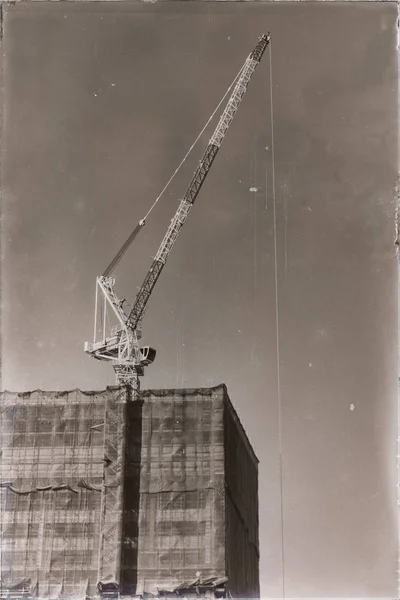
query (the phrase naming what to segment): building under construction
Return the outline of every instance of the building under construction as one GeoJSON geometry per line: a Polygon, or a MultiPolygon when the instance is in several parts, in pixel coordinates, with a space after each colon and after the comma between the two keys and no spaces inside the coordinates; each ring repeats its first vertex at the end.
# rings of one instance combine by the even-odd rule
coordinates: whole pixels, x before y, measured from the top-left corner
{"type": "Polygon", "coordinates": [[[258,471],[257,460],[228,396],[225,385],[210,389],[158,390],[141,391],[141,400],[131,401],[129,387],[111,387],[101,391],[2,393],[1,429],[2,433],[1,479],[2,521],[1,576],[3,597],[76,598],[132,596],[203,595],[207,597],[259,598],[258,471]]]}
{"type": "Polygon", "coordinates": [[[113,271],[143,226],[151,210],[137,226],[96,283],[94,340],[85,344],[85,351],[98,360],[111,362],[116,375],[116,386],[101,392],[55,392],[3,393],[1,400],[2,453],[0,462],[2,526],[1,569],[1,596],[55,599],[132,596],[189,596],[259,598],[258,489],[258,462],[223,385],[213,389],[140,391],[139,379],[157,353],[151,346],[140,347],[143,317],[150,297],[175,242],[189,214],[270,39],[269,34],[261,36],[231,85],[233,90],[201,160],[171,222],[131,308],[126,312],[114,289],[113,271]],[[117,323],[112,326],[108,318],[107,308],[117,323]]]}

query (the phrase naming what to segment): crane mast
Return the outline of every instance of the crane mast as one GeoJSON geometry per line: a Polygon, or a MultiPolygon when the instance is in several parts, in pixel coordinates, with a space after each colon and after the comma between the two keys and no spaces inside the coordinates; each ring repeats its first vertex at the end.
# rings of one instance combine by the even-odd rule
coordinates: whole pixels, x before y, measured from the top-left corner
{"type": "MultiPolygon", "coordinates": [[[[109,276],[117,261],[143,226],[145,221],[140,222],[120,251],[101,277],[97,278],[97,284],[103,294],[104,300],[104,312],[109,304],[120,324],[108,337],[104,337],[105,322],[103,324],[103,339],[99,342],[85,345],[85,351],[99,360],[112,360],[118,385],[129,384],[137,393],[139,389],[139,378],[143,373],[143,368],[155,359],[155,350],[149,347],[139,348],[139,342],[141,335],[141,324],[150,296],[163,269],[174,244],[187,218],[219,150],[226,134],[247,89],[248,84],[270,41],[270,35],[266,34],[260,37],[254,49],[245,61],[230,97],[200,162],[160,245],[149,270],[140,288],[130,312],[126,316],[121,303],[114,292],[115,280],[109,276]]],[[[95,315],[95,339],[97,317],[95,315]]]]}

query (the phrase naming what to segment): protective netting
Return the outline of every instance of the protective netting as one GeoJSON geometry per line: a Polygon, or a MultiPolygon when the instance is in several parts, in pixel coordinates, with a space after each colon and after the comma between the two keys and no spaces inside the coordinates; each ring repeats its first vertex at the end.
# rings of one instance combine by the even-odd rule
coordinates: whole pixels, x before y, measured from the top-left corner
{"type": "MultiPolygon", "coordinates": [[[[197,580],[199,571],[202,580],[223,578],[228,575],[228,589],[240,593],[242,597],[259,597],[258,576],[258,505],[257,460],[228,397],[225,385],[210,389],[145,391],[142,395],[141,422],[138,428],[138,411],[129,419],[130,427],[134,425],[142,440],[141,455],[140,493],[137,499],[138,513],[136,532],[138,542],[136,584],[136,593],[157,593],[159,589],[170,590],[197,580]]],[[[137,443],[134,435],[128,435],[128,445],[137,443]]],[[[132,489],[137,489],[137,479],[133,479],[130,485],[132,489]]]]}
{"type": "Polygon", "coordinates": [[[120,570],[119,555],[122,515],[122,457],[125,437],[125,391],[117,388],[100,393],[84,393],[77,390],[63,393],[49,392],[34,392],[27,394],[2,393],[1,420],[2,454],[0,459],[2,536],[1,559],[2,592],[19,590],[42,598],[71,596],[82,598],[96,594],[98,580],[118,581],[120,570]]]}
{"type": "Polygon", "coordinates": [[[150,393],[144,397],[142,416],[142,446],[140,488],[138,573],[137,592],[155,593],[157,588],[173,588],[179,583],[195,579],[198,570],[204,577],[224,575],[224,496],[223,409],[221,398],[198,395],[187,396],[183,390],[162,398],[150,393]]]}
{"type": "Polygon", "coordinates": [[[257,460],[252,450],[236,413],[228,398],[226,396],[224,425],[225,435],[225,471],[226,533],[225,543],[226,551],[226,571],[229,576],[228,590],[234,598],[259,598],[259,560],[258,477],[258,471],[257,460]]]}
{"type": "Polygon", "coordinates": [[[126,388],[109,388],[103,392],[34,392],[27,394],[2,393],[1,410],[2,454],[0,462],[2,515],[2,534],[1,571],[3,591],[25,592],[40,598],[86,598],[98,594],[155,594],[207,584],[214,586],[224,582],[233,597],[258,598],[258,540],[257,461],[228,397],[225,386],[199,390],[152,390],[142,392],[142,400],[130,402],[126,388]]]}

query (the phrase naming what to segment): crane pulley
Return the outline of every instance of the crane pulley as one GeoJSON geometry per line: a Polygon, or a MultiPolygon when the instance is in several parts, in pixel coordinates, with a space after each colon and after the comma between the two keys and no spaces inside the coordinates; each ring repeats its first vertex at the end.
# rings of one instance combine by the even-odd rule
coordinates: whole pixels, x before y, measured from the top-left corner
{"type": "Polygon", "coordinates": [[[139,342],[141,335],[141,324],[150,296],[167,260],[173,246],[186,220],[219,150],[230,125],[245,93],[249,82],[270,41],[270,34],[264,34],[259,39],[254,49],[245,61],[229,99],[200,162],[161,243],[130,311],[126,315],[123,305],[114,292],[115,281],[111,276],[112,271],[146,222],[141,220],[101,277],[97,277],[96,295],[94,343],[85,342],[85,352],[99,360],[111,361],[116,373],[117,385],[130,385],[136,395],[139,390],[139,377],[144,373],[144,367],[154,362],[156,351],[148,346],[141,348],[139,342]],[[104,305],[101,341],[96,341],[98,318],[98,302],[99,290],[102,295],[104,305]],[[106,310],[109,306],[118,320],[118,325],[107,334],[106,310]]]}

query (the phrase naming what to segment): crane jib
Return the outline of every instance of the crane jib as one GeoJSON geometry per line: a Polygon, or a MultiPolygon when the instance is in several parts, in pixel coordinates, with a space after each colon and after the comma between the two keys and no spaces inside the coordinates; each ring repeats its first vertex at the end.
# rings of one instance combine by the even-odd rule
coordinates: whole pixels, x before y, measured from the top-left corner
{"type": "Polygon", "coordinates": [[[256,46],[250,55],[250,57],[258,62],[260,62],[260,61],[265,50],[271,38],[270,34],[268,33],[269,34],[264,34],[260,37],[258,42],[256,46]]]}
{"type": "Polygon", "coordinates": [[[262,36],[244,63],[241,69],[206,125],[209,123],[233,86],[233,90],[194,174],[173,218],[170,223],[136,298],[133,307],[127,316],[124,310],[123,301],[119,300],[114,291],[115,280],[109,276],[138,234],[151,210],[147,214],[137,225],[102,275],[97,279],[96,288],[94,339],[93,343],[85,342],[85,352],[98,359],[112,361],[116,373],[117,385],[129,385],[133,390],[133,395],[137,400],[139,388],[139,377],[143,375],[143,368],[154,361],[155,349],[146,346],[141,349],[139,342],[141,335],[141,325],[148,301],[167,260],[173,246],[192,208],[245,93],[249,82],[270,40],[270,34],[262,36]],[[107,320],[107,309],[110,305],[118,321],[118,325],[111,327],[107,320]],[[104,300],[103,312],[98,321],[98,289],[103,294],[104,300]],[[102,333],[100,341],[96,338],[99,328],[102,333]]]}
{"type": "Polygon", "coordinates": [[[165,264],[171,250],[204,182],[214,160],[245,93],[249,82],[270,40],[269,34],[261,37],[253,51],[246,60],[231,95],[208,145],[174,217],[171,222],[162,241],[148,273],[138,293],[134,304],[128,316],[127,322],[134,331],[143,316],[148,300],[165,264]]]}
{"type": "Polygon", "coordinates": [[[135,331],[145,309],[148,299],[165,264],[158,260],[154,260],[147,274],[136,299],[134,307],[128,317],[127,322],[128,326],[135,331]]]}

